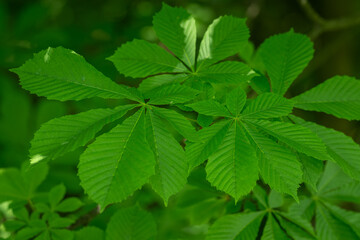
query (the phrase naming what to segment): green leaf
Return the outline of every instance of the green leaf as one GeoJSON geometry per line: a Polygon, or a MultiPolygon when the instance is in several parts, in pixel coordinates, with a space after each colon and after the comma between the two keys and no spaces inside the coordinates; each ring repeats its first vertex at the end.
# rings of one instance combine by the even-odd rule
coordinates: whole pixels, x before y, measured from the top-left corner
{"type": "Polygon", "coordinates": [[[351,228],[351,227],[330,213],[327,208],[320,203],[317,203],[316,214],[316,230],[320,239],[334,240],[349,239],[359,239],[359,238],[356,234],[351,228]]]}
{"type": "Polygon", "coordinates": [[[161,42],[165,44],[169,49],[171,51],[189,67],[193,68],[195,64],[196,35],[195,19],[186,11],[182,8],[171,7],[164,3],[163,4],[162,8],[153,18],[153,26],[155,31],[161,42]]]}
{"type": "Polygon", "coordinates": [[[269,198],[268,200],[269,204],[268,204],[270,208],[277,208],[282,206],[284,202],[283,195],[280,193],[274,190],[271,190],[270,195],[269,193],[269,198]]]}
{"type": "Polygon", "coordinates": [[[293,105],[292,101],[282,97],[279,95],[272,93],[265,93],[260,95],[249,103],[242,113],[244,118],[276,118],[286,116],[292,112],[293,105]]]}
{"type": "Polygon", "coordinates": [[[294,116],[291,116],[291,119],[297,123],[307,128],[308,128],[319,136],[325,144],[328,150],[329,154],[332,158],[343,170],[347,174],[351,177],[355,179],[360,180],[360,146],[356,143],[349,137],[342,133],[329,128],[324,127],[310,122],[306,122],[303,120],[294,116]]]}
{"type": "Polygon", "coordinates": [[[244,90],[239,87],[236,88],[226,95],[226,105],[229,110],[234,116],[238,116],[243,108],[246,102],[247,96],[244,90]]]}
{"type": "Polygon", "coordinates": [[[226,61],[213,65],[212,65],[207,68],[203,68],[193,75],[195,77],[206,82],[220,84],[237,84],[247,82],[253,77],[254,72],[245,64],[240,62],[234,61],[226,61]]]}
{"type": "Polygon", "coordinates": [[[54,210],[58,212],[72,212],[80,208],[83,204],[79,199],[74,197],[69,197],[71,198],[67,198],[61,202],[61,203],[56,206],[54,210]]]}
{"type": "Polygon", "coordinates": [[[239,199],[239,198],[249,193],[254,187],[258,178],[258,164],[255,151],[252,145],[248,142],[241,126],[235,122],[228,130],[220,147],[210,156],[206,166],[207,178],[209,182],[219,190],[223,191],[232,196],[235,200],[236,203],[239,199]]]}
{"type": "Polygon", "coordinates": [[[51,229],[51,239],[54,240],[62,240],[67,239],[72,240],[74,237],[74,233],[72,231],[65,229],[51,229]]]}
{"type": "Polygon", "coordinates": [[[90,240],[105,240],[104,231],[96,227],[92,226],[86,226],[88,227],[84,227],[79,230],[75,232],[75,236],[74,240],[85,240],[83,239],[90,240]]]}
{"type": "Polygon", "coordinates": [[[201,114],[207,115],[210,116],[215,116],[232,117],[232,116],[225,106],[214,100],[205,100],[201,101],[186,105],[186,106],[191,107],[195,111],[201,114]]]}
{"type": "Polygon", "coordinates": [[[103,126],[120,118],[129,110],[135,107],[137,105],[127,105],[123,106],[120,106],[114,109],[95,109],[85,112],[53,119],[42,125],[40,129],[36,132],[31,144],[30,155],[31,157],[30,162],[33,164],[40,162],[47,159],[53,159],[61,156],[82,146],[86,145],[89,141],[95,137],[96,133],[100,131],[103,127],[103,126]]]}
{"type": "Polygon", "coordinates": [[[265,208],[268,208],[269,204],[268,206],[268,197],[266,192],[263,188],[258,185],[256,185],[253,190],[253,192],[252,192],[257,201],[265,208]]]}
{"type": "Polygon", "coordinates": [[[323,171],[323,167],[324,163],[316,158],[310,157],[304,154],[300,154],[299,153],[298,158],[302,165],[303,177],[304,182],[308,184],[315,190],[317,190],[317,183],[320,178],[323,171]]]}
{"type": "Polygon", "coordinates": [[[200,92],[196,90],[187,86],[182,85],[178,84],[167,84],[169,85],[164,85],[153,89],[146,93],[146,98],[150,98],[149,104],[158,105],[166,105],[171,104],[182,103],[187,102],[195,98],[195,96],[200,92]]]}
{"type": "Polygon", "coordinates": [[[336,76],[331,78],[311,89],[293,98],[295,102],[295,107],[300,108],[306,110],[323,112],[334,115],[339,118],[344,118],[350,120],[360,120],[360,80],[351,77],[345,76],[336,76]]]}
{"type": "Polygon", "coordinates": [[[312,58],[314,51],[312,42],[306,35],[295,33],[292,29],[289,32],[276,35],[266,39],[262,45],[260,46],[259,53],[262,59],[263,63],[270,78],[272,91],[281,95],[285,94],[292,83],[304,69],[312,58]]]}
{"type": "Polygon", "coordinates": [[[132,116],[114,128],[109,132],[98,137],[86,150],[80,157],[79,170],[79,176],[83,187],[89,195],[91,199],[100,204],[103,208],[108,204],[122,201],[147,182],[150,176],[154,174],[154,170],[155,162],[153,154],[146,140],[145,133],[145,120],[144,107],[132,116]]]}
{"type": "Polygon", "coordinates": [[[223,16],[214,20],[205,33],[203,40],[201,41],[199,53],[197,60],[198,62],[198,69],[200,69],[204,66],[218,61],[230,56],[234,55],[247,43],[249,36],[249,31],[245,23],[246,19],[237,18],[230,16],[223,16]]]}
{"type": "Polygon", "coordinates": [[[106,231],[106,240],[147,240],[154,239],[157,234],[156,224],[151,214],[143,210],[138,207],[130,207],[132,208],[120,209],[113,215],[108,224],[106,231]]]}
{"type": "Polygon", "coordinates": [[[281,141],[298,151],[321,160],[327,160],[332,159],[327,153],[325,145],[319,137],[309,129],[300,125],[297,125],[285,122],[279,122],[264,120],[249,120],[246,122],[253,125],[281,141]]]}
{"type": "Polygon", "coordinates": [[[327,203],[325,203],[325,206],[328,208],[332,215],[339,219],[346,224],[358,235],[358,239],[360,239],[360,213],[346,210],[331,204],[327,203]]]}
{"type": "MultiPolygon", "coordinates": [[[[249,84],[254,91],[258,94],[261,94],[266,93],[271,91],[269,82],[268,78],[261,74],[259,76],[255,76],[251,79],[249,84]]],[[[255,73],[259,74],[258,72],[255,73]]]]}
{"type": "Polygon", "coordinates": [[[154,153],[156,162],[155,175],[150,178],[150,182],[155,191],[162,197],[166,205],[167,205],[169,197],[181,190],[187,181],[188,171],[188,167],[184,150],[171,134],[166,129],[162,120],[149,109],[147,112],[147,135],[148,141],[154,153]]]}
{"type": "Polygon", "coordinates": [[[12,168],[0,169],[0,202],[16,200],[29,200],[34,197],[35,191],[37,188],[43,181],[45,179],[48,172],[48,168],[47,165],[41,164],[28,169],[27,165],[23,165],[23,166],[20,172],[18,169],[12,168]]]}
{"type": "Polygon", "coordinates": [[[260,172],[262,177],[266,183],[270,185],[271,188],[281,193],[286,193],[292,195],[297,201],[297,189],[302,181],[302,173],[300,164],[293,153],[288,149],[278,144],[272,140],[261,134],[249,126],[245,125],[245,127],[258,150],[259,166],[260,172]]]}
{"type": "Polygon", "coordinates": [[[213,122],[214,121],[214,117],[201,114],[198,114],[197,119],[198,126],[199,124],[202,128],[206,127],[209,127],[213,122]]]}
{"type": "Polygon", "coordinates": [[[206,240],[231,240],[238,239],[236,240],[245,239],[256,239],[260,225],[262,219],[264,215],[264,212],[253,212],[251,213],[243,213],[230,215],[226,215],[215,222],[210,228],[207,234],[206,240]]]}
{"type": "Polygon", "coordinates": [[[197,133],[195,129],[191,124],[188,119],[186,119],[183,115],[179,113],[174,110],[166,109],[165,108],[151,107],[154,112],[154,113],[163,118],[180,134],[185,138],[191,141],[196,141],[199,139],[197,135],[197,133]]]}
{"type": "Polygon", "coordinates": [[[127,76],[135,78],[145,77],[151,75],[160,73],[171,72],[183,72],[187,69],[174,57],[168,52],[166,50],[155,44],[153,44],[143,40],[139,40],[135,39],[135,40],[126,43],[117,49],[113,56],[109,57],[108,60],[112,61],[119,72],[127,76]]]}
{"type": "Polygon", "coordinates": [[[285,240],[289,239],[285,233],[283,231],[277,222],[272,214],[268,214],[268,216],[265,227],[263,231],[263,236],[262,234],[261,240],[285,240]]]}
{"type": "MultiPolygon", "coordinates": [[[[279,221],[281,226],[292,239],[301,240],[315,240],[317,239],[313,233],[309,233],[304,229],[300,226],[293,222],[285,218],[281,215],[280,214],[276,214],[277,218],[279,221]]],[[[310,227],[312,227],[311,224],[310,227]]]]}
{"type": "Polygon", "coordinates": [[[116,99],[127,98],[137,101],[141,99],[134,95],[126,88],[112,81],[86,62],[84,58],[73,51],[61,47],[53,48],[52,47],[35,54],[33,59],[29,60],[21,67],[11,70],[19,75],[21,84],[23,88],[39,96],[43,96],[51,99],[63,101],[70,100],[79,100],[93,97],[112,98],[116,99]]]}
{"type": "Polygon", "coordinates": [[[64,185],[63,184],[59,184],[51,189],[49,193],[49,202],[52,209],[54,209],[60,202],[64,197],[66,193],[66,189],[64,185]]]}
{"type": "Polygon", "coordinates": [[[162,74],[160,75],[152,76],[142,80],[138,88],[141,92],[146,93],[151,90],[158,87],[169,84],[181,83],[188,79],[189,75],[185,74],[162,74]]]}
{"type": "Polygon", "coordinates": [[[323,175],[318,185],[319,189],[318,195],[328,200],[337,200],[358,203],[360,202],[360,181],[355,181],[345,174],[340,167],[336,164],[332,162],[327,162],[323,175]]]}
{"type": "Polygon", "coordinates": [[[305,220],[309,223],[312,219],[314,215],[315,209],[315,204],[313,200],[309,198],[303,197],[302,196],[299,203],[294,202],[289,208],[289,214],[290,216],[300,218],[305,220]]]}
{"type": "Polygon", "coordinates": [[[188,144],[186,147],[186,155],[190,170],[204,162],[205,160],[219,148],[222,143],[224,139],[228,129],[230,126],[230,121],[222,121],[209,126],[211,127],[204,128],[198,132],[200,141],[193,143],[188,144]]]}

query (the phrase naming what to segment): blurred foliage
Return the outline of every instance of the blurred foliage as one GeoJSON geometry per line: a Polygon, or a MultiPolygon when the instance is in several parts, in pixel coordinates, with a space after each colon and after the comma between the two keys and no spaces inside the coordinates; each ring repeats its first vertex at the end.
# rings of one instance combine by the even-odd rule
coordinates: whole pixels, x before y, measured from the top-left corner
{"type": "MultiPolygon", "coordinates": [[[[127,41],[138,38],[154,42],[158,41],[152,26],[152,17],[161,7],[161,0],[146,1],[140,0],[95,0],[91,1],[81,0],[74,1],[66,0],[1,0],[0,5],[0,167],[20,167],[23,162],[28,160],[29,142],[41,124],[53,118],[98,107],[114,106],[115,102],[97,99],[63,102],[52,101],[30,95],[19,86],[17,77],[8,71],[9,68],[18,67],[35,53],[48,47],[64,46],[77,52],[98,69],[117,82],[124,82],[128,85],[136,86],[138,82],[127,79],[118,74],[111,62],[104,59],[113,54],[116,48],[127,41]]],[[[175,208],[173,202],[169,202],[169,208],[165,212],[160,199],[148,186],[120,205],[113,205],[102,214],[92,219],[90,224],[105,229],[106,223],[116,208],[132,205],[133,199],[137,199],[142,207],[151,211],[158,221],[162,223],[159,230],[164,239],[176,238],[183,239],[199,239],[192,236],[198,236],[207,231],[206,222],[211,221],[224,214],[225,209],[229,213],[248,208],[256,208],[251,199],[244,201],[242,206],[234,206],[225,195],[220,194],[212,189],[207,182],[195,181],[191,185],[191,179],[201,178],[202,172],[195,171],[190,178],[190,184],[184,189],[185,195],[179,194],[178,204],[183,208],[175,208]]],[[[214,18],[225,14],[248,18],[247,23],[251,32],[251,40],[256,48],[267,36],[287,31],[292,27],[297,32],[309,34],[320,25],[311,19],[297,1],[263,0],[170,0],[165,2],[169,4],[184,7],[197,19],[198,38],[202,36],[205,30],[214,18]]],[[[347,75],[360,78],[360,25],[333,31],[324,32],[313,39],[315,46],[315,56],[310,65],[291,87],[288,96],[294,96],[335,75],[347,75]]],[[[67,190],[67,195],[81,196],[82,192],[76,172],[79,150],[51,162],[48,175],[45,182],[39,187],[46,192],[57,184],[63,183],[67,190]]],[[[350,18],[360,18],[360,1],[356,0],[337,1],[333,0],[310,1],[316,12],[325,19],[350,18]]],[[[360,142],[360,122],[343,120],[321,113],[298,113],[306,118],[343,132],[360,142]]],[[[253,50],[251,46],[240,54],[245,61],[253,50]]]]}

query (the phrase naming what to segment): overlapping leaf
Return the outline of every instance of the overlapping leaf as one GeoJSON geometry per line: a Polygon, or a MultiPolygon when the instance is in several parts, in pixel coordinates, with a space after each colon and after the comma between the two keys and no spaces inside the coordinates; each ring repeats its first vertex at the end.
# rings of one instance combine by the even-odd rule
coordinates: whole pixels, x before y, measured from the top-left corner
{"type": "Polygon", "coordinates": [[[302,181],[302,175],[301,166],[295,155],[288,149],[278,144],[274,141],[263,135],[251,127],[245,125],[247,130],[249,133],[258,150],[259,163],[259,167],[261,175],[265,182],[270,185],[270,187],[278,191],[278,192],[290,194],[292,196],[297,200],[297,190],[299,186],[302,181]]]}
{"type": "Polygon", "coordinates": [[[79,166],[79,176],[83,187],[92,199],[103,207],[110,203],[119,202],[125,199],[149,180],[149,177],[154,174],[154,170],[155,162],[153,153],[147,142],[145,134],[145,120],[144,107],[139,111],[109,132],[98,137],[86,150],[81,156],[79,166]]]}
{"type": "Polygon", "coordinates": [[[104,125],[122,117],[128,110],[135,107],[135,105],[127,105],[123,106],[120,106],[114,109],[95,109],[74,115],[70,115],[54,119],[42,125],[40,129],[36,133],[31,143],[30,155],[32,163],[36,163],[45,159],[51,159],[56,158],[62,155],[88,143],[104,125]]]}
{"type": "Polygon", "coordinates": [[[328,150],[329,154],[332,158],[343,170],[347,174],[351,177],[355,179],[360,180],[360,146],[356,143],[349,137],[342,133],[329,128],[324,127],[310,122],[306,122],[303,120],[294,116],[291,116],[291,119],[305,127],[310,129],[320,137],[326,146],[328,150]]]}
{"type": "Polygon", "coordinates": [[[246,139],[244,131],[236,121],[228,130],[221,145],[217,151],[210,156],[206,166],[207,178],[212,185],[221,190],[231,195],[237,201],[240,197],[249,193],[256,184],[258,177],[258,165],[255,150],[246,139]]]}
{"type": "Polygon", "coordinates": [[[167,130],[163,127],[164,123],[159,117],[150,110],[147,111],[147,135],[148,141],[154,153],[156,162],[155,171],[155,175],[151,177],[150,182],[155,191],[163,198],[166,206],[170,196],[176,193],[185,185],[188,174],[188,165],[186,161],[185,153],[181,146],[167,130]]]}
{"type": "Polygon", "coordinates": [[[249,37],[249,31],[245,23],[245,19],[241,19],[228,16],[223,16],[214,20],[212,24],[208,28],[200,45],[199,54],[197,59],[198,63],[198,68],[201,69],[206,66],[210,64],[218,61],[235,54],[246,44],[249,37]]]}
{"type": "Polygon", "coordinates": [[[276,94],[272,93],[265,93],[260,95],[256,98],[250,102],[244,110],[242,114],[244,118],[275,118],[279,117],[286,116],[291,113],[293,106],[293,102],[276,94]]]}
{"type": "Polygon", "coordinates": [[[144,77],[158,73],[169,72],[184,72],[186,69],[181,63],[168,52],[166,50],[155,44],[153,44],[143,40],[134,40],[123,45],[117,49],[114,55],[109,58],[114,64],[119,72],[126,76],[135,77],[133,78],[144,77]]]}

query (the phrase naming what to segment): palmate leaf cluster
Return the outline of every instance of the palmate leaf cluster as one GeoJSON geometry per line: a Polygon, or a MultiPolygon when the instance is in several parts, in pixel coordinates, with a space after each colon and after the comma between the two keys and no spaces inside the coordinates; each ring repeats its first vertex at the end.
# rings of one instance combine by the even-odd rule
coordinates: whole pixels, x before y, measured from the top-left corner
{"type": "MultiPolygon", "coordinates": [[[[301,204],[306,200],[298,197],[298,189],[304,181],[313,192],[321,193],[319,183],[325,161],[336,163],[345,174],[356,180],[360,180],[360,147],[349,137],[339,132],[302,119],[292,114],[294,108],[322,112],[350,120],[360,120],[360,80],[346,76],[336,76],[291,99],[284,97],[288,89],[312,59],[314,52],[312,43],[309,38],[292,30],[267,38],[256,53],[261,62],[262,68],[229,59],[248,44],[249,32],[244,19],[227,16],[217,18],[208,28],[197,49],[195,19],[185,10],[164,5],[162,9],[153,19],[154,29],[163,46],[142,40],[134,40],[124,44],[109,58],[120,73],[128,77],[142,79],[138,88],[131,88],[114,82],[86,62],[84,58],[73,51],[60,47],[47,49],[36,54],[22,66],[12,70],[19,75],[22,87],[32,93],[59,101],[78,100],[95,97],[110,99],[127,99],[128,103],[110,109],[96,109],[51,120],[43,125],[36,133],[31,143],[30,156],[32,165],[57,158],[80,147],[87,146],[79,161],[78,172],[82,186],[89,197],[104,209],[109,204],[122,202],[148,182],[167,206],[170,197],[179,192],[187,182],[189,174],[196,168],[205,168],[207,180],[218,190],[230,195],[236,202],[249,194],[262,195],[257,183],[260,179],[275,192],[288,194],[301,204]],[[105,134],[103,128],[114,122],[118,124],[105,134]],[[250,87],[257,93],[256,97],[247,98],[250,87]]],[[[266,210],[278,207],[274,201],[258,199],[262,206],[262,211],[228,216],[216,223],[209,231],[209,239],[255,239],[261,222],[265,214],[267,220],[263,232],[264,239],[272,239],[279,235],[285,238],[298,234],[304,235],[304,239],[312,239],[316,236],[306,219],[266,210]],[[221,230],[231,222],[236,222],[232,229],[221,230]]],[[[353,220],[341,219],[345,212],[321,202],[316,202],[316,233],[321,236],[328,236],[328,217],[351,225],[353,220]]],[[[126,218],[132,215],[140,217],[138,222],[131,218],[135,225],[148,219],[147,213],[134,208],[126,210],[113,219],[124,222],[123,231],[127,231],[126,218]]],[[[151,219],[141,226],[141,239],[152,239],[153,224],[151,219]]],[[[106,239],[120,239],[110,229],[106,239]]],[[[359,228],[354,225],[353,236],[359,237],[359,228]]],[[[110,223],[108,229],[115,228],[110,223]]]]}

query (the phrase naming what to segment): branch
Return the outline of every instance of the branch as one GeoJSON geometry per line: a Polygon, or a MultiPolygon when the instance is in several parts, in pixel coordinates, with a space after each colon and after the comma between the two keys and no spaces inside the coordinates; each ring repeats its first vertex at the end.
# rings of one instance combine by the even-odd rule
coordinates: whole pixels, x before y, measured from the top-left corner
{"type": "Polygon", "coordinates": [[[327,20],[322,17],[315,11],[311,5],[308,0],[298,0],[298,2],[310,20],[311,20],[316,24],[313,29],[311,33],[309,34],[312,39],[316,38],[320,35],[325,32],[331,31],[335,31],[344,29],[352,27],[358,25],[360,25],[360,16],[355,17],[351,18],[346,18],[327,20]]]}

